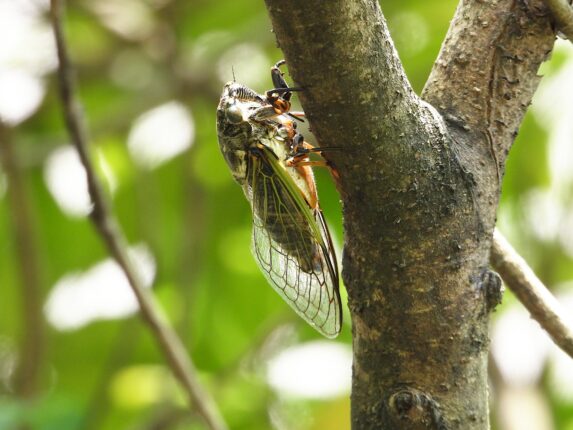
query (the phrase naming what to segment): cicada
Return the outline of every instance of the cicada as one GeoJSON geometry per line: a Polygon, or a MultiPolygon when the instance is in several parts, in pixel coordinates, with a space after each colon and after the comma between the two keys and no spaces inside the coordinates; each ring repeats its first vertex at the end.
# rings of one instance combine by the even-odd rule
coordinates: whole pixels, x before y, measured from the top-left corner
{"type": "Polygon", "coordinates": [[[310,160],[309,154],[313,152],[320,154],[320,148],[312,148],[297,131],[296,120],[302,120],[304,113],[290,111],[290,100],[293,92],[301,89],[288,86],[280,69],[285,61],[280,61],[270,70],[274,88],[262,95],[245,86],[233,81],[225,85],[217,110],[217,125],[219,146],[235,180],[242,188],[252,210],[253,223],[251,249],[255,259],[267,280],[276,291],[303,319],[326,337],[336,337],[340,331],[342,319],[337,262],[331,238],[322,212],[319,205],[312,167],[325,162],[310,160]]]}

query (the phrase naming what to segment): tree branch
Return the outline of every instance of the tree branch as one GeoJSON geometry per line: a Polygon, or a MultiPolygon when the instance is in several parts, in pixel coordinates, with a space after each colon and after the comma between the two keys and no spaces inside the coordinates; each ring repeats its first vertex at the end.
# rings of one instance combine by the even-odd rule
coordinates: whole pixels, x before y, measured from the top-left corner
{"type": "Polygon", "coordinates": [[[555,37],[547,9],[541,0],[466,0],[460,2],[438,57],[421,96],[438,109],[450,126],[459,129],[464,137],[480,141],[479,148],[490,160],[485,174],[489,176],[495,171],[500,181],[507,154],[513,142],[522,119],[540,80],[537,72],[541,63],[545,61],[552,49],[555,37]]]}
{"type": "Polygon", "coordinates": [[[20,164],[15,153],[9,130],[0,120],[0,156],[8,181],[8,198],[17,257],[17,264],[21,281],[21,314],[23,321],[21,329],[21,345],[19,351],[18,364],[14,378],[14,384],[16,393],[23,398],[33,398],[39,394],[40,386],[40,380],[45,351],[44,323],[42,315],[42,292],[40,274],[40,268],[33,224],[32,210],[22,175],[20,164]]]}
{"type": "Polygon", "coordinates": [[[573,334],[572,323],[556,299],[537,277],[533,271],[497,229],[494,233],[494,239],[490,257],[491,265],[500,275],[506,284],[514,293],[520,301],[528,310],[532,316],[547,332],[553,340],[564,352],[573,358],[573,334]]]}
{"type": "Polygon", "coordinates": [[[399,61],[378,3],[374,0],[292,0],[286,8],[282,0],[266,0],[274,30],[296,86],[303,86],[300,98],[314,135],[321,145],[340,147],[344,150],[327,154],[339,172],[344,216],[345,239],[343,273],[352,318],[354,362],[351,411],[353,428],[426,428],[430,421],[437,428],[449,428],[447,423],[456,421],[458,428],[481,429],[487,424],[487,306],[479,280],[487,263],[488,249],[487,233],[493,231],[495,212],[483,202],[494,193],[493,186],[477,188],[469,167],[483,162],[481,154],[464,154],[454,144],[440,115],[413,93],[399,61]]]}
{"type": "MultiPolygon", "coordinates": [[[[506,158],[524,114],[540,79],[536,72],[551,50],[555,39],[543,1],[535,0],[524,2],[512,0],[492,1],[469,0],[460,2],[437,61],[423,91],[423,97],[443,114],[451,132],[457,136],[456,144],[466,151],[480,151],[489,162],[473,172],[478,183],[486,182],[495,171],[500,181],[506,158]],[[479,149],[469,147],[466,142],[479,143],[479,149]]],[[[541,309],[552,310],[552,304],[542,305],[541,300],[552,295],[538,293],[544,288],[540,282],[534,283],[514,284],[519,281],[527,281],[528,277],[512,276],[507,279],[507,265],[499,270],[509,287],[521,291],[517,295],[529,309],[537,303],[538,309],[531,315],[543,317],[541,309]],[[527,292],[527,285],[540,287],[527,292]]],[[[505,257],[499,252],[513,251],[500,235],[496,233],[491,255],[497,263],[515,261],[513,253],[505,257]]],[[[488,199],[489,206],[497,206],[498,187],[488,199]]],[[[566,339],[568,335],[552,333],[553,339],[566,339]]],[[[534,274],[530,269],[523,269],[522,273],[534,274]]],[[[515,255],[526,268],[526,263],[515,255]]],[[[546,0],[548,4],[556,1],[546,0]]],[[[547,323],[539,322],[545,327],[547,323]]],[[[555,301],[551,296],[550,303],[555,301]]]]}
{"type": "Polygon", "coordinates": [[[413,93],[398,59],[377,0],[292,0],[286,8],[283,0],[265,0],[276,35],[296,85],[304,88],[299,97],[319,144],[344,149],[327,155],[339,172],[344,215],[345,240],[343,274],[352,318],[354,359],[351,414],[353,428],[447,428],[488,429],[487,393],[488,285],[495,278],[486,273],[505,158],[539,80],[536,70],[552,48],[554,35],[546,9],[540,0],[462,0],[422,96],[438,110],[441,116],[413,93]]]}
{"type": "Polygon", "coordinates": [[[571,3],[566,0],[544,0],[551,12],[557,24],[559,30],[573,43],[573,8],[571,5],[571,3]]]}
{"type": "Polygon", "coordinates": [[[63,6],[61,0],[51,0],[51,17],[56,41],[59,64],[58,73],[60,84],[60,92],[67,128],[73,143],[76,148],[87,175],[88,189],[94,206],[91,216],[93,223],[109,250],[125,274],[139,304],[141,316],[156,339],[173,373],[189,397],[191,407],[200,414],[211,430],[223,430],[227,427],[210,396],[199,383],[196,370],[179,338],[161,315],[160,311],[151,294],[143,287],[140,277],[127,253],[126,241],[120,228],[110,209],[94,169],[89,152],[86,127],[80,103],[75,95],[75,84],[62,27],[63,6]]]}

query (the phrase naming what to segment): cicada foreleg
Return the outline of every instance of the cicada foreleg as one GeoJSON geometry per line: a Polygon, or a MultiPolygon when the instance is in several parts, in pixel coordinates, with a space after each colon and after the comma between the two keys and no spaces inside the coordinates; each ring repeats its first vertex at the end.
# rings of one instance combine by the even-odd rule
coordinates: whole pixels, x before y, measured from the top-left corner
{"type": "Polygon", "coordinates": [[[279,60],[271,69],[271,77],[275,88],[266,91],[266,96],[267,100],[272,106],[277,115],[285,114],[299,121],[303,121],[304,113],[300,112],[290,112],[291,105],[290,100],[294,91],[302,91],[303,87],[289,87],[284,77],[284,73],[279,68],[286,63],[285,60],[279,60]]]}
{"type": "MultiPolygon", "coordinates": [[[[267,91],[267,97],[274,92],[281,89],[288,89],[289,87],[284,77],[284,73],[279,68],[287,62],[284,59],[277,62],[271,69],[271,76],[273,84],[275,89],[267,91]]],[[[289,102],[292,95],[290,91],[284,93],[283,98],[289,102]]]]}

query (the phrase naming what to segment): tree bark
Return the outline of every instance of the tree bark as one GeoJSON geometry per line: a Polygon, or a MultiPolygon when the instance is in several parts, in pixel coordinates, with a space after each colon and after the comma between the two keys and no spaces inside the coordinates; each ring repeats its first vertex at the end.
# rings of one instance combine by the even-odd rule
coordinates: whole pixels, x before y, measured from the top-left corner
{"type": "Polygon", "coordinates": [[[344,148],[326,155],[339,172],[345,231],[343,278],[348,292],[352,323],[354,356],[351,404],[353,429],[489,429],[487,380],[488,314],[499,293],[499,281],[487,268],[504,161],[538,82],[537,69],[553,46],[554,31],[542,2],[535,0],[461,0],[439,56],[422,95],[423,99],[416,95],[409,84],[395,50],[378,3],[372,0],[292,1],[266,0],[276,36],[296,85],[304,88],[299,97],[317,140],[323,145],[344,148]]]}

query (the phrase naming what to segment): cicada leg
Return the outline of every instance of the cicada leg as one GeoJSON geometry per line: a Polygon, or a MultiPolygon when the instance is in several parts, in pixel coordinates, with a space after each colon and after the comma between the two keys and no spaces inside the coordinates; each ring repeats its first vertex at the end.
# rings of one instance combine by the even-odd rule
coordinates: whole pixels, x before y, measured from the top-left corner
{"type": "Polygon", "coordinates": [[[324,159],[320,160],[310,160],[308,156],[311,153],[316,153],[322,156],[321,152],[338,149],[339,148],[324,148],[316,147],[305,141],[301,133],[296,133],[292,140],[292,155],[286,160],[288,165],[293,166],[307,166],[326,167],[330,167],[328,161],[324,159]]]}
{"type": "Polygon", "coordinates": [[[292,118],[299,121],[304,122],[305,114],[304,112],[300,111],[290,111],[286,114],[288,115],[292,118]]]}
{"type": "MultiPolygon", "coordinates": [[[[273,84],[275,88],[288,88],[288,84],[284,78],[284,73],[279,68],[287,62],[284,59],[278,61],[271,69],[271,76],[273,84]]],[[[290,100],[291,94],[289,93],[284,96],[285,100],[290,100]]]]}
{"type": "Polygon", "coordinates": [[[284,77],[284,73],[279,68],[286,63],[285,60],[279,60],[271,69],[271,77],[275,88],[266,91],[266,99],[273,107],[277,115],[286,114],[297,120],[303,121],[302,117],[304,114],[298,112],[294,113],[289,112],[291,107],[290,100],[292,96],[292,92],[298,91],[302,91],[303,87],[289,87],[284,77]]]}
{"type": "Polygon", "coordinates": [[[249,120],[253,120],[258,122],[262,122],[276,117],[282,114],[281,112],[277,112],[276,108],[272,105],[267,106],[263,106],[256,109],[249,115],[249,120]]]}
{"type": "Polygon", "coordinates": [[[315,147],[304,140],[302,134],[298,133],[293,138],[292,150],[292,155],[285,161],[288,166],[299,168],[324,167],[328,168],[338,188],[339,188],[340,176],[337,170],[334,166],[333,163],[323,158],[320,160],[310,160],[308,154],[312,153],[316,153],[323,157],[322,152],[328,151],[341,150],[341,148],[331,147],[315,147]]]}

